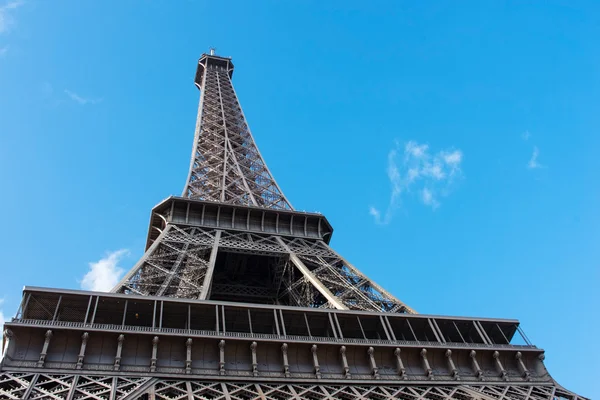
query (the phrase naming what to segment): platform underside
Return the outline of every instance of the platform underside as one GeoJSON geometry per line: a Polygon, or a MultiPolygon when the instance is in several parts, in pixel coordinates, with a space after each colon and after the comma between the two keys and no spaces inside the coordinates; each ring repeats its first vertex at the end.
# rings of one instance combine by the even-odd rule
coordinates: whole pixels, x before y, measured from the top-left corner
{"type": "Polygon", "coordinates": [[[431,382],[409,385],[403,385],[380,383],[306,383],[250,382],[188,380],[141,376],[80,375],[25,372],[5,372],[0,375],[0,399],[37,399],[68,400],[72,399],[119,400],[146,399],[150,400],[183,399],[222,399],[227,400],[260,399],[278,400],[289,399],[399,399],[408,400],[431,399],[439,400],[460,399],[512,399],[521,400],[564,399],[575,400],[577,396],[556,385],[509,385],[495,384],[467,385],[458,383],[452,384],[437,384],[431,382]]]}

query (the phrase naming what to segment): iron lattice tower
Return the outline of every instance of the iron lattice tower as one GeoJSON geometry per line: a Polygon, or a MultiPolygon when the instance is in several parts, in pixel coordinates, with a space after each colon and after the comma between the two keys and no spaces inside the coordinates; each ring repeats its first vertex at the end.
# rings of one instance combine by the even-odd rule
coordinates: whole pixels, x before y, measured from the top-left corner
{"type": "Polygon", "coordinates": [[[202,90],[189,172],[182,197],[168,197],[152,210],[145,254],[110,293],[25,287],[17,316],[5,325],[0,372],[0,399],[189,399],[523,399],[578,399],[576,395],[557,385],[543,365],[544,351],[531,344],[516,320],[420,315],[372,281],[329,246],[333,228],[322,214],[296,211],[280,189],[257,148],[232,85],[233,63],[212,53],[201,56],[194,83],[202,90]],[[515,337],[522,337],[525,344],[515,344],[515,337]]]}

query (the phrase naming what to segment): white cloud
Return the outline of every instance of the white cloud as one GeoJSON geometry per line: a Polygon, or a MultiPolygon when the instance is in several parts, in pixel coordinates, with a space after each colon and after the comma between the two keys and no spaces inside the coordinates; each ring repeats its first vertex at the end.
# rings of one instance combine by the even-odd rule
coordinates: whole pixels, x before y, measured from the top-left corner
{"type": "Polygon", "coordinates": [[[424,165],[424,166],[421,172],[424,176],[433,178],[437,180],[440,180],[445,178],[446,176],[440,164],[436,162],[435,164],[428,163],[424,165]]]}
{"type": "Polygon", "coordinates": [[[74,101],[82,105],[91,104],[96,104],[102,101],[102,99],[96,99],[83,97],[74,92],[71,91],[67,89],[63,90],[68,96],[70,98],[74,101]]]}
{"type": "Polygon", "coordinates": [[[386,210],[383,214],[379,209],[372,206],[368,209],[377,224],[386,224],[390,222],[393,212],[398,207],[402,194],[417,190],[420,200],[426,205],[436,209],[440,204],[439,197],[448,195],[450,188],[456,179],[462,175],[461,165],[463,158],[463,152],[458,149],[445,149],[431,155],[428,144],[420,144],[412,140],[406,143],[403,147],[398,141],[388,154],[388,162],[387,173],[391,188],[390,199],[386,210]],[[402,150],[402,159],[397,155],[402,150]]]}
{"type": "MultiPolygon", "coordinates": [[[[0,34],[8,33],[11,30],[15,23],[15,20],[12,14],[14,10],[15,10],[24,4],[24,2],[20,0],[12,0],[14,1],[9,1],[3,4],[0,3],[0,34]]],[[[9,47],[8,45],[3,45],[0,49],[0,57],[4,57],[8,53],[9,47]]]]}
{"type": "Polygon", "coordinates": [[[409,168],[408,170],[407,177],[409,182],[411,182],[418,178],[420,174],[420,173],[419,169],[415,168],[409,168]]]}
{"type": "Polygon", "coordinates": [[[425,144],[421,145],[414,141],[410,141],[406,143],[405,148],[405,153],[413,157],[420,158],[424,156],[427,152],[429,146],[425,144]]]}
{"type": "MultiPolygon", "coordinates": [[[[530,169],[536,169],[545,168],[545,166],[541,164],[538,160],[539,155],[539,151],[538,147],[534,144],[532,154],[527,164],[527,168],[530,169]]],[[[530,132],[528,131],[524,131],[526,132],[522,133],[521,137],[524,141],[528,141],[532,136],[530,132]]]]}
{"type": "Polygon", "coordinates": [[[443,152],[441,153],[445,163],[451,166],[459,166],[462,160],[462,152],[459,150],[455,150],[451,152],[443,152]]]}
{"type": "Polygon", "coordinates": [[[434,197],[433,193],[430,189],[426,188],[423,188],[421,192],[421,198],[424,204],[430,206],[435,209],[440,205],[434,197]]]}
{"type": "Polygon", "coordinates": [[[539,150],[536,145],[534,146],[532,155],[527,165],[528,168],[531,169],[543,168],[543,165],[542,165],[538,162],[539,150]]]}
{"type": "Polygon", "coordinates": [[[371,206],[369,209],[369,214],[373,216],[374,217],[376,221],[381,221],[381,216],[380,211],[376,209],[377,208],[371,206]]]}
{"type": "Polygon", "coordinates": [[[395,159],[397,151],[393,148],[388,155],[388,166],[387,171],[388,177],[392,185],[392,199],[394,199],[401,194],[401,183],[400,174],[396,164],[395,159]]]}
{"type": "Polygon", "coordinates": [[[116,251],[107,253],[105,257],[96,262],[89,263],[90,270],[84,276],[80,283],[82,289],[94,291],[108,291],[114,287],[119,281],[124,272],[124,270],[118,265],[122,258],[130,252],[126,249],[122,249],[116,251]]]}
{"type": "Polygon", "coordinates": [[[11,29],[15,22],[13,16],[12,18],[11,12],[24,4],[24,2],[20,0],[13,0],[15,1],[10,1],[0,6],[0,34],[7,32],[11,29]]]}

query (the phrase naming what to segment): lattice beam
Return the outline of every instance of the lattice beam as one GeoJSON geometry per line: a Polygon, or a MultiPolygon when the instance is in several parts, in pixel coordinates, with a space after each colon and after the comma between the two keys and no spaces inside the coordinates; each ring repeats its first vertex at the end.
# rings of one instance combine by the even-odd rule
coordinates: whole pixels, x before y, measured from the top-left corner
{"type": "Polygon", "coordinates": [[[144,398],[152,398],[156,400],[178,399],[182,400],[195,399],[260,399],[264,400],[333,399],[355,400],[364,399],[389,400],[395,399],[412,400],[569,400],[584,399],[556,385],[529,385],[525,386],[485,384],[479,385],[407,385],[403,386],[379,384],[301,384],[268,382],[256,383],[244,382],[184,380],[176,379],[155,379],[144,377],[128,377],[101,375],[76,375],[40,374],[37,380],[34,374],[4,373],[0,376],[0,398],[9,399],[22,399],[26,394],[28,399],[44,399],[61,400],[68,399],[91,400],[130,400],[144,398]]]}
{"type": "Polygon", "coordinates": [[[183,195],[187,197],[229,204],[249,205],[277,209],[292,209],[291,205],[282,192],[267,167],[254,141],[231,81],[233,66],[228,59],[205,55],[199,62],[199,75],[196,83],[201,89],[201,98],[189,172],[183,195]]]}

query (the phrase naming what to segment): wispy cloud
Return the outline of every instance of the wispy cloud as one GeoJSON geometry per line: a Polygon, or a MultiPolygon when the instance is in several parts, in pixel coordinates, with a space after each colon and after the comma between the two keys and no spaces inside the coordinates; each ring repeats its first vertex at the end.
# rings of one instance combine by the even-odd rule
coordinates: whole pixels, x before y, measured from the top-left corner
{"type": "Polygon", "coordinates": [[[82,105],[92,104],[96,104],[102,101],[102,99],[101,98],[97,99],[84,97],[79,95],[78,94],[67,89],[63,90],[67,95],[70,98],[74,101],[82,105]]]}
{"type": "Polygon", "coordinates": [[[369,214],[373,216],[376,221],[381,221],[381,214],[379,210],[372,206],[370,206],[369,209],[369,214]]]}
{"type": "MultiPolygon", "coordinates": [[[[12,28],[15,24],[15,19],[13,15],[14,11],[18,8],[22,6],[24,2],[20,0],[14,0],[6,2],[0,1],[0,35],[8,33],[12,28]]],[[[0,58],[4,57],[8,53],[9,47],[8,45],[0,45],[0,58]]]]}
{"type": "Polygon", "coordinates": [[[108,252],[105,257],[96,262],[89,263],[90,270],[86,273],[80,283],[82,289],[94,291],[108,291],[114,287],[118,282],[125,271],[119,266],[119,262],[130,252],[126,249],[122,249],[112,252],[108,252]]]}
{"type": "Polygon", "coordinates": [[[463,157],[462,150],[450,148],[442,150],[432,154],[427,144],[420,144],[415,141],[408,141],[403,145],[398,140],[388,154],[387,174],[391,187],[390,199],[386,210],[383,214],[378,208],[371,206],[368,211],[377,224],[386,224],[390,222],[394,211],[399,205],[401,196],[406,193],[416,190],[422,203],[435,209],[440,205],[439,198],[449,194],[451,186],[456,179],[462,175],[461,165],[463,157]]]}
{"type": "Polygon", "coordinates": [[[15,21],[12,12],[23,5],[25,1],[18,0],[14,0],[0,5],[0,34],[8,32],[14,25],[15,21]]]}
{"type": "Polygon", "coordinates": [[[534,169],[543,168],[544,166],[539,163],[538,158],[539,154],[539,150],[537,146],[534,146],[532,155],[527,165],[528,169],[534,169]]]}
{"type": "MultiPolygon", "coordinates": [[[[527,164],[527,168],[530,169],[536,169],[545,168],[545,166],[541,164],[538,160],[539,154],[539,150],[536,144],[535,146],[534,144],[532,154],[527,164]]],[[[528,130],[523,133],[522,133],[521,137],[524,141],[528,141],[532,136],[530,132],[528,130]]]]}
{"type": "Polygon", "coordinates": [[[427,188],[423,188],[421,192],[421,196],[422,202],[426,205],[430,206],[435,209],[439,206],[439,202],[435,199],[431,190],[427,188]]]}

